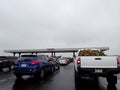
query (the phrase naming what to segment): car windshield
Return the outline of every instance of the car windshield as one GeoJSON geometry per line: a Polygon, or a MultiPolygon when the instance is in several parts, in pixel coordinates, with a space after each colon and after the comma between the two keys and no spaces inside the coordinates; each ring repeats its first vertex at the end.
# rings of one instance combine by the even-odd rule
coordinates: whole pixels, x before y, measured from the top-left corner
{"type": "Polygon", "coordinates": [[[62,57],[61,59],[68,59],[66,57],[62,57]]]}
{"type": "Polygon", "coordinates": [[[81,52],[80,50],[79,56],[104,56],[106,55],[102,52],[104,51],[94,50],[82,50],[81,52]]]}

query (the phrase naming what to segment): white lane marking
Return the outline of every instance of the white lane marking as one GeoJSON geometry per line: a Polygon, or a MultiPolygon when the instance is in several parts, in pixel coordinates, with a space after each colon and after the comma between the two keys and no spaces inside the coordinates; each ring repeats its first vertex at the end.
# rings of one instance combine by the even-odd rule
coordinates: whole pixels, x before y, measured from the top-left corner
{"type": "Polygon", "coordinates": [[[8,80],[6,79],[2,79],[4,80],[0,80],[0,83],[8,80]]]}
{"type": "Polygon", "coordinates": [[[4,82],[10,79],[14,79],[16,77],[11,77],[7,79],[0,80],[0,83],[4,82]]]}
{"type": "Polygon", "coordinates": [[[7,79],[13,79],[17,77],[11,77],[7,79]]]}
{"type": "Polygon", "coordinates": [[[120,80],[116,80],[119,82],[120,84],[120,80]]]}

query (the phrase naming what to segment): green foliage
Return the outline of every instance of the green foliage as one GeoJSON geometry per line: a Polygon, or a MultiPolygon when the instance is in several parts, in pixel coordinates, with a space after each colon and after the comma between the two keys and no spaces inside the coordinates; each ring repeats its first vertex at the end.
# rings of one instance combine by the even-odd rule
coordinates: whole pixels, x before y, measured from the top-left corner
{"type": "Polygon", "coordinates": [[[84,50],[80,51],[79,55],[82,56],[105,56],[105,55],[102,51],[94,50],[84,50]]]}

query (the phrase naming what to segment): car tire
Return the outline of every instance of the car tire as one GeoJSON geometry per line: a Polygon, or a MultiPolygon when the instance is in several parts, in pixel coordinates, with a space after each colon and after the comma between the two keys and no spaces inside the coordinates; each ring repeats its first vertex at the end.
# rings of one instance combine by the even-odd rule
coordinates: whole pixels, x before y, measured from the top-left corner
{"type": "Polygon", "coordinates": [[[58,66],[57,70],[60,70],[60,66],[58,66]]]}
{"type": "Polygon", "coordinates": [[[60,69],[60,65],[56,65],[55,68],[55,70],[59,70],[60,69]]]}
{"type": "Polygon", "coordinates": [[[11,66],[9,66],[8,69],[9,69],[8,72],[11,72],[11,66]]]}
{"type": "Polygon", "coordinates": [[[51,73],[55,72],[55,66],[52,66],[51,69],[51,73]]]}
{"type": "Polygon", "coordinates": [[[79,90],[80,85],[79,87],[80,84],[81,76],[81,74],[80,76],[76,70],[74,70],[74,74],[75,86],[76,90],[79,90]]]}
{"type": "Polygon", "coordinates": [[[18,79],[22,79],[22,75],[18,74],[15,74],[16,78],[18,79]]]}
{"type": "Polygon", "coordinates": [[[100,85],[98,83],[99,81],[98,76],[94,76],[93,78],[95,83],[95,87],[96,86],[100,85]]]}
{"type": "Polygon", "coordinates": [[[117,82],[117,76],[111,75],[106,77],[108,84],[108,86],[115,86],[117,82]]]}
{"type": "Polygon", "coordinates": [[[43,79],[45,75],[45,71],[42,69],[41,68],[40,77],[42,79],[43,79]]]}

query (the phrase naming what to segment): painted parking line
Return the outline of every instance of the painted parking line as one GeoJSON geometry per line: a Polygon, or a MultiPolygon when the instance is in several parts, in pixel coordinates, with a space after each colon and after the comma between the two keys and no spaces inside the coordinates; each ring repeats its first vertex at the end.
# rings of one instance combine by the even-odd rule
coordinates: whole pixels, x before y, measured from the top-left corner
{"type": "Polygon", "coordinates": [[[11,79],[15,79],[15,77],[11,77],[9,78],[0,80],[0,83],[4,82],[11,79]]]}
{"type": "Polygon", "coordinates": [[[11,78],[7,78],[10,79],[15,79],[17,77],[9,77],[11,78]]]}
{"type": "Polygon", "coordinates": [[[8,80],[6,79],[2,79],[4,80],[0,80],[0,83],[8,80]]]}

